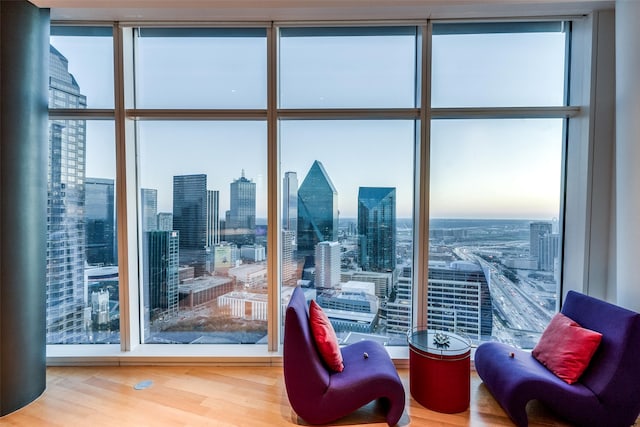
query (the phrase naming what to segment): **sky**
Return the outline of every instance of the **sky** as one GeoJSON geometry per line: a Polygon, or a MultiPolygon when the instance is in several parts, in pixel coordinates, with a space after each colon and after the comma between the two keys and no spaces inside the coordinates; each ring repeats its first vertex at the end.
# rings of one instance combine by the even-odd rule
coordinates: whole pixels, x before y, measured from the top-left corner
{"type": "MultiPolygon", "coordinates": [[[[562,119],[528,120],[432,120],[431,129],[430,213],[432,217],[550,219],[559,216],[562,165],[563,125],[562,119]]],[[[381,37],[283,37],[279,43],[280,108],[319,108],[414,107],[415,63],[415,38],[405,35],[381,37]]],[[[558,106],[563,103],[564,34],[526,33],[522,34],[440,35],[433,38],[432,103],[433,107],[558,106]]],[[[320,159],[338,191],[341,218],[357,216],[357,193],[360,186],[396,187],[398,217],[411,217],[413,209],[415,123],[410,120],[283,120],[278,128],[281,151],[280,172],[296,171],[300,185],[314,160],[320,159]]],[[[266,41],[258,37],[202,39],[191,37],[177,42],[150,37],[141,39],[136,52],[137,101],[138,108],[266,108],[266,41]]],[[[172,175],[207,173],[209,189],[220,191],[222,211],[229,208],[229,184],[243,173],[257,184],[257,217],[266,216],[266,123],[257,121],[139,121],[138,125],[139,179],[141,187],[158,189],[159,211],[171,211],[172,175]]],[[[91,108],[113,108],[113,68],[110,38],[53,37],[51,43],[69,59],[69,71],[74,75],[91,108]]],[[[115,177],[114,127],[111,121],[88,121],[87,126],[87,176],[107,178],[115,177]]]]}

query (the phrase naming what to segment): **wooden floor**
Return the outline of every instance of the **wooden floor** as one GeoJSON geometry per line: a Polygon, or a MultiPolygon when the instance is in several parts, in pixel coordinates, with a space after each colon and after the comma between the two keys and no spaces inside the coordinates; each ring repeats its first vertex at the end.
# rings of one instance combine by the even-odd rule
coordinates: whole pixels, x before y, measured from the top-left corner
{"type": "MultiPolygon", "coordinates": [[[[114,427],[137,426],[170,427],[185,426],[240,426],[261,427],[307,425],[293,413],[288,401],[283,381],[282,368],[278,367],[144,367],[51,367],[47,369],[47,388],[43,395],[30,405],[0,419],[0,426],[96,426],[114,427]],[[151,381],[150,387],[138,390],[133,387],[145,381],[151,381]]],[[[514,426],[475,374],[471,374],[471,409],[459,414],[443,414],[427,410],[410,397],[407,370],[402,368],[399,372],[407,393],[406,409],[399,423],[400,426],[514,426]]],[[[373,403],[331,425],[343,426],[387,426],[378,407],[373,403]]],[[[530,426],[567,426],[545,411],[541,405],[532,402],[529,406],[530,426]]]]}

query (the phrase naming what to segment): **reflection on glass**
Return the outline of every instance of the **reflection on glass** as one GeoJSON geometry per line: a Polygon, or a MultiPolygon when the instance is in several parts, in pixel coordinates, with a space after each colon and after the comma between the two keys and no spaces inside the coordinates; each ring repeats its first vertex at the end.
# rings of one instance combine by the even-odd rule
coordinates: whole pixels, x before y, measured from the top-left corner
{"type": "Polygon", "coordinates": [[[262,29],[168,29],[141,28],[136,41],[135,71],[136,75],[136,104],[138,108],[170,108],[174,109],[219,108],[227,109],[242,108],[266,108],[267,87],[266,82],[266,31],[262,29]]]}
{"type": "MultiPolygon", "coordinates": [[[[48,344],[99,343],[116,343],[120,342],[118,268],[115,211],[115,130],[113,121],[51,120],[49,124],[47,239],[46,314],[46,335],[48,344]]],[[[51,108],[84,109],[88,107],[113,107],[113,69],[110,30],[84,28],[80,31],[52,29],[52,45],[50,52],[49,104],[51,108]],[[110,94],[96,88],[101,87],[111,88],[110,94]]]]}
{"type": "Polygon", "coordinates": [[[50,45],[50,85],[49,108],[114,108],[114,77],[112,28],[108,27],[59,27],[53,26],[51,30],[50,45]]]}
{"type": "Polygon", "coordinates": [[[457,24],[435,24],[432,48],[432,107],[504,107],[559,106],[564,105],[565,69],[567,24],[560,22],[539,23],[457,24]]]}
{"type": "Polygon", "coordinates": [[[139,197],[142,259],[140,265],[143,299],[143,342],[150,343],[266,343],[267,326],[266,203],[266,122],[152,122],[146,121],[139,124],[139,174],[141,186],[139,197]]]}
{"type": "Polygon", "coordinates": [[[462,331],[475,341],[494,339],[525,348],[532,348],[555,312],[559,286],[561,235],[558,222],[562,189],[563,119],[504,120],[432,120],[430,198],[428,321],[431,328],[462,331]]]}
{"type": "Polygon", "coordinates": [[[375,28],[282,28],[279,48],[280,108],[388,108],[399,107],[410,108],[415,106],[416,58],[416,27],[395,27],[375,28]]]}
{"type": "Polygon", "coordinates": [[[281,267],[282,275],[282,301],[285,305],[294,287],[300,283],[309,299],[314,298],[327,313],[343,345],[367,336],[390,345],[406,345],[406,333],[411,327],[411,302],[413,178],[413,150],[415,138],[415,123],[411,121],[299,121],[280,122],[283,190],[281,267]]]}
{"type": "Polygon", "coordinates": [[[115,192],[115,160],[114,123],[110,121],[52,120],[49,124],[48,210],[47,275],[46,289],[47,303],[47,344],[94,343],[116,343],[120,342],[119,307],[119,295],[115,192]]]}

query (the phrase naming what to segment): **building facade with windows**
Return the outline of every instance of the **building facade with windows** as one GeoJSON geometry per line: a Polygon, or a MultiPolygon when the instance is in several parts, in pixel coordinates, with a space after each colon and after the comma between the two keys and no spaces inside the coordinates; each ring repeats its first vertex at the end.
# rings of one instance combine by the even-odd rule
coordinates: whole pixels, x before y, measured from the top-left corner
{"type": "Polygon", "coordinates": [[[395,188],[365,187],[360,187],[358,194],[358,224],[360,264],[364,271],[391,272],[395,269],[396,259],[396,193],[395,188]]]}
{"type": "Polygon", "coordinates": [[[338,230],[338,193],[321,161],[315,160],[298,190],[298,230],[297,241],[299,254],[313,255],[316,245],[323,241],[336,241],[338,230]]]}
{"type": "MultiPolygon", "coordinates": [[[[63,343],[80,343],[88,341],[83,311],[89,304],[84,287],[84,269],[87,258],[86,245],[85,176],[86,125],[85,120],[50,120],[49,127],[49,136],[47,222],[48,233],[47,252],[46,310],[47,324],[47,342],[52,344],[63,343]]],[[[51,45],[49,52],[49,105],[53,108],[65,108],[86,109],[86,97],[81,92],[80,86],[68,69],[68,59],[51,45]]]]}

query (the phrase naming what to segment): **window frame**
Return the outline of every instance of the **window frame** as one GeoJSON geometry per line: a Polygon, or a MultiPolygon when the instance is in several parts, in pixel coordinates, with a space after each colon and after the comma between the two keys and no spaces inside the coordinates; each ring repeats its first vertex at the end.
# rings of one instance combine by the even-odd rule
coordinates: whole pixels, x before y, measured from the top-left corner
{"type": "MultiPolygon", "coordinates": [[[[98,24],[81,22],[52,22],[52,25],[79,26],[113,26],[115,108],[77,110],[49,109],[50,119],[99,119],[116,120],[116,196],[119,251],[121,315],[121,345],[47,345],[47,363],[51,365],[171,363],[198,363],[272,365],[281,364],[280,321],[283,312],[280,303],[280,244],[280,193],[279,148],[277,130],[277,121],[305,118],[321,118],[355,119],[364,118],[409,119],[417,121],[414,175],[414,306],[413,323],[417,325],[426,314],[427,262],[428,245],[423,243],[429,231],[429,149],[431,119],[537,117],[565,119],[567,126],[567,156],[564,162],[566,208],[562,217],[577,216],[578,227],[591,221],[589,212],[583,212],[583,199],[589,197],[591,189],[593,137],[589,128],[594,118],[585,113],[595,101],[590,96],[595,59],[589,45],[597,30],[590,16],[533,18],[529,20],[567,20],[573,23],[570,51],[571,57],[567,86],[571,90],[565,107],[505,108],[430,108],[431,37],[434,23],[456,22],[452,20],[414,20],[386,22],[248,22],[210,23],[214,27],[254,27],[267,28],[267,105],[265,109],[249,110],[150,110],[136,109],[133,102],[133,28],[147,24],[140,23],[103,22],[98,24]],[[138,257],[138,203],[136,171],[136,121],[145,119],[236,120],[267,120],[267,175],[269,201],[267,208],[269,234],[266,251],[277,255],[268,258],[269,305],[268,346],[170,345],[140,344],[140,315],[138,257]],[[420,32],[417,62],[421,71],[417,84],[419,100],[418,108],[364,109],[279,109],[277,101],[277,32],[280,27],[341,25],[348,26],[393,25],[417,26],[420,32]]],[[[582,249],[568,262],[563,256],[563,276],[561,293],[581,287],[574,282],[583,278],[590,261],[587,248],[591,232],[578,233],[572,228],[565,229],[564,246],[582,249]]],[[[401,366],[408,364],[408,347],[388,349],[397,364],[401,366]]],[[[173,27],[189,24],[164,22],[161,25],[173,27]]],[[[497,19],[483,19],[478,22],[493,22],[497,19]]]]}

